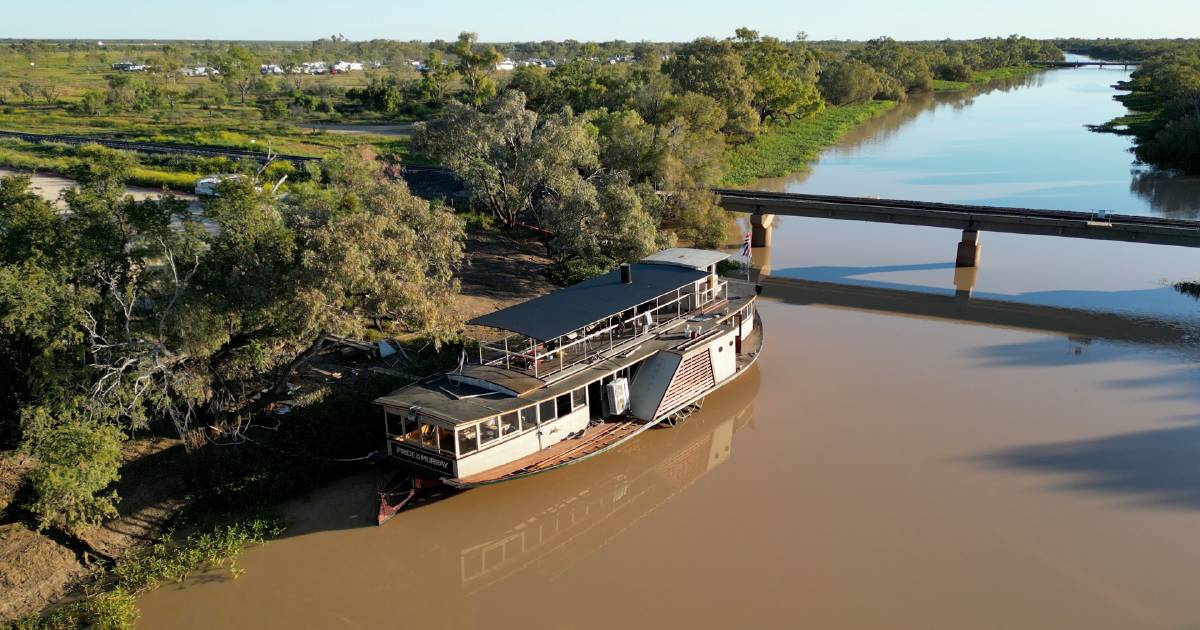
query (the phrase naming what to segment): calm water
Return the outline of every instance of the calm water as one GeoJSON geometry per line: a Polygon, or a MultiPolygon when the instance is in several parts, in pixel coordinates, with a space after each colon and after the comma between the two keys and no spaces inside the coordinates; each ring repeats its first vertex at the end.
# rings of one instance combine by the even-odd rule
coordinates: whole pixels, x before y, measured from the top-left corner
{"type": "Polygon", "coordinates": [[[917,96],[857,131],[838,147],[825,153],[812,172],[763,182],[759,187],[821,194],[875,196],[932,201],[1071,210],[1103,209],[1116,213],[1195,218],[1200,214],[1200,178],[1173,176],[1134,165],[1130,137],[1088,131],[1085,125],[1102,123],[1125,113],[1124,107],[1113,99],[1113,84],[1130,76],[1120,68],[1081,68],[1050,71],[964,93],[917,96]]]}
{"type": "MultiPolygon", "coordinates": [[[[756,368],[708,400],[703,410],[676,429],[652,431],[617,451],[568,469],[466,493],[373,527],[372,477],[349,479],[288,505],[289,535],[244,554],[238,580],[218,570],[146,595],[140,601],[146,628],[570,628],[755,627],[876,628],[1176,628],[1200,626],[1200,412],[1200,373],[1191,332],[1198,304],[1175,294],[1165,282],[1200,275],[1200,256],[1186,249],[987,234],[971,301],[952,295],[973,280],[950,268],[957,232],[845,222],[785,219],[770,251],[756,250],[756,260],[776,276],[821,281],[787,287],[768,283],[762,306],[767,345],[756,368]]],[[[914,104],[853,138],[788,187],[834,193],[1153,212],[1150,202],[1131,189],[1124,139],[1085,133],[1081,126],[1113,115],[1106,86],[1122,73],[1083,70],[1050,72],[1020,86],[979,94],[955,105],[914,104]],[[1057,166],[1056,176],[1043,176],[1030,162],[1057,166]]]]}
{"type": "MultiPolygon", "coordinates": [[[[972,92],[915,98],[856,130],[853,136],[821,157],[811,172],[760,182],[757,187],[774,190],[1071,210],[1106,209],[1111,212],[1193,218],[1200,212],[1200,179],[1149,171],[1133,164],[1130,138],[1087,131],[1085,124],[1108,120],[1125,111],[1113,99],[1112,84],[1129,76],[1121,69],[1056,69],[972,92]]],[[[1175,282],[1200,278],[1200,250],[1005,234],[982,233],[982,263],[973,282],[976,297],[1189,320],[1198,310],[1197,301],[1170,288],[1175,282]]],[[[954,252],[959,233],[949,230],[784,217],[777,219],[776,245],[768,261],[774,275],[946,293],[955,291],[954,252]]]]}

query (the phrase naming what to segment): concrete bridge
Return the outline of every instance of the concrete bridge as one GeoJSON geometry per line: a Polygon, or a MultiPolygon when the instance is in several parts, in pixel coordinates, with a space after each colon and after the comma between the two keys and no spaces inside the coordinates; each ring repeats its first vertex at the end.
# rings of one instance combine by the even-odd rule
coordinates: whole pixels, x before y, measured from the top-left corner
{"type": "Polygon", "coordinates": [[[1107,66],[1122,66],[1123,69],[1127,69],[1131,66],[1140,66],[1143,62],[1130,60],[1108,61],[1101,60],[1095,61],[1076,61],[1054,60],[1045,60],[1043,61],[1034,61],[1028,62],[1032,65],[1037,66],[1061,68],[1077,68],[1087,66],[1096,66],[1100,68],[1107,66]]]}
{"type": "Polygon", "coordinates": [[[752,244],[756,247],[769,247],[772,239],[773,221],[776,215],[873,222],[956,229],[961,231],[961,239],[957,246],[955,265],[959,267],[976,267],[980,259],[980,232],[985,231],[1190,247],[1200,247],[1200,222],[1195,221],[1131,215],[1109,214],[1103,211],[1082,212],[950,204],[888,199],[766,192],[747,190],[716,189],[722,207],[729,211],[751,214],[752,244]]]}

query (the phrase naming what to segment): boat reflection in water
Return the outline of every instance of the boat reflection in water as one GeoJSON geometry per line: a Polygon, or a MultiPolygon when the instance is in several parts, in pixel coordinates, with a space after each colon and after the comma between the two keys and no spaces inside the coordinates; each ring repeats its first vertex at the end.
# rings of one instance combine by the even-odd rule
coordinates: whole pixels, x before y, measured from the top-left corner
{"type": "Polygon", "coordinates": [[[457,559],[448,558],[447,566],[457,566],[459,583],[468,591],[482,590],[520,571],[542,572],[552,576],[596,552],[621,535],[623,531],[732,457],[733,434],[753,421],[753,402],[761,380],[756,366],[739,380],[708,399],[702,409],[674,428],[652,431],[651,439],[635,441],[605,457],[540,477],[544,483],[521,494],[520,501],[510,497],[496,500],[495,510],[479,521],[472,543],[459,549],[457,559]]]}

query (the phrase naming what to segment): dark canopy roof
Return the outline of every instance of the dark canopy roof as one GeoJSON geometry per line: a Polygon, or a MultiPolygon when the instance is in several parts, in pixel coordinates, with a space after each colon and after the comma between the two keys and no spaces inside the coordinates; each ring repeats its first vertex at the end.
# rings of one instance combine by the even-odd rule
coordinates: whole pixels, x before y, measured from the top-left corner
{"type": "Polygon", "coordinates": [[[544,341],[553,339],[633,307],[701,279],[708,275],[703,271],[667,265],[634,263],[632,267],[632,284],[622,284],[618,269],[564,289],[470,320],[470,324],[506,330],[544,341]]]}

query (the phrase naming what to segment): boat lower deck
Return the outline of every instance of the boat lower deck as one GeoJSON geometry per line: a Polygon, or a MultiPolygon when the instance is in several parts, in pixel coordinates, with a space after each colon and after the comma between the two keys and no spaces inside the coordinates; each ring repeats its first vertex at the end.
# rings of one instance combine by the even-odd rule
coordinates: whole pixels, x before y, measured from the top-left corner
{"type": "Polygon", "coordinates": [[[446,480],[453,485],[461,487],[480,485],[517,478],[547,470],[569,462],[576,461],[604,450],[648,427],[644,422],[615,419],[588,426],[578,438],[564,440],[554,445],[527,456],[477,474],[454,480],[446,480]]]}
{"type": "Polygon", "coordinates": [[[466,488],[524,477],[574,463],[610,449],[644,431],[665,421],[671,427],[681,414],[685,416],[697,407],[697,401],[744,373],[755,361],[762,349],[763,337],[761,317],[755,312],[753,330],[742,340],[740,350],[736,356],[735,371],[730,377],[716,384],[713,388],[688,399],[683,404],[651,422],[646,422],[625,416],[589,425],[575,438],[567,439],[549,447],[499,466],[471,475],[455,479],[443,479],[446,484],[459,488],[466,488]]]}

